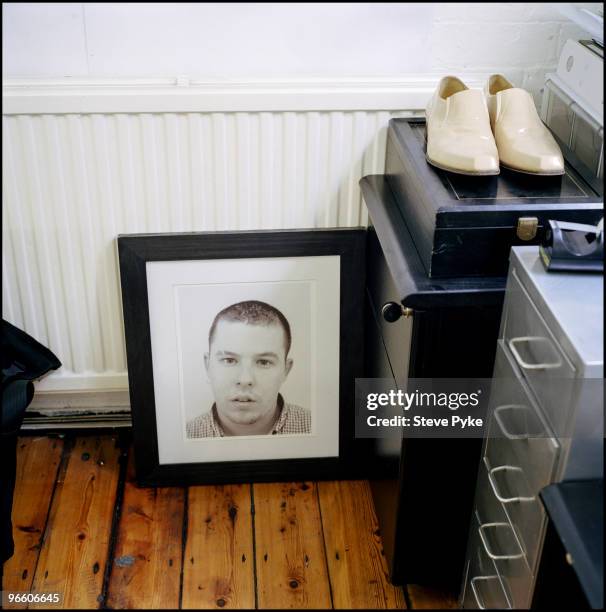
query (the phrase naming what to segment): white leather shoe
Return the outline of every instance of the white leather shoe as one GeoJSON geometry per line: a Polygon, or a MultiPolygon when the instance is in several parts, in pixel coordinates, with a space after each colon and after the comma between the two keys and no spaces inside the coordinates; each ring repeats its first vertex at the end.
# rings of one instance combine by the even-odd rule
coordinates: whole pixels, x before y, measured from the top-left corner
{"type": "Polygon", "coordinates": [[[521,172],[540,175],[560,175],[564,173],[564,161],[560,148],[551,134],[538,115],[532,96],[526,90],[514,87],[504,76],[496,74],[490,77],[485,87],[485,91],[490,117],[501,165],[510,169],[521,172]]]}
{"type": "Polygon", "coordinates": [[[474,175],[499,175],[499,159],[497,149],[491,129],[487,107],[482,91],[469,89],[460,79],[452,76],[442,78],[426,109],[427,147],[426,159],[429,163],[439,168],[456,173],[474,175]]]}

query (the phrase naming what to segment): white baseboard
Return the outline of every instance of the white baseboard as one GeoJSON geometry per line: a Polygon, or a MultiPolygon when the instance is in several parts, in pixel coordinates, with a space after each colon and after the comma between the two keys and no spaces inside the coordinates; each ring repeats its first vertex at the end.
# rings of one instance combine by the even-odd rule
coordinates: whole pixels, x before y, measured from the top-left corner
{"type": "Polygon", "coordinates": [[[35,383],[36,394],[70,393],[75,392],[124,392],[128,393],[128,377],[127,373],[119,372],[112,372],[89,374],[76,374],[59,370],[48,375],[35,383]]]}
{"type": "Polygon", "coordinates": [[[52,412],[57,415],[66,415],[81,411],[108,412],[130,412],[130,403],[128,390],[115,390],[105,391],[101,390],[77,391],[63,391],[53,392],[40,392],[36,391],[29,410],[52,412]]]}
{"type": "Polygon", "coordinates": [[[50,374],[43,379],[35,382],[35,390],[33,399],[26,413],[23,429],[59,429],[105,427],[122,427],[132,425],[127,373],[109,373],[90,375],[83,375],[60,371],[50,374]]]}
{"type": "Polygon", "coordinates": [[[61,429],[115,427],[129,427],[132,423],[128,390],[90,390],[88,391],[57,391],[35,392],[32,402],[27,409],[22,429],[26,430],[39,429],[61,429]]]}

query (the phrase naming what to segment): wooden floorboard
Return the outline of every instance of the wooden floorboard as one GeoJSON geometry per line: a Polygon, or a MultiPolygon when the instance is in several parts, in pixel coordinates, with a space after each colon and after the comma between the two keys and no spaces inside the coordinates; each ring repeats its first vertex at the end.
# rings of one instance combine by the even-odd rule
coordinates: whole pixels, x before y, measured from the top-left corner
{"type": "Polygon", "coordinates": [[[258,605],[260,609],[324,609],[332,607],[322,530],[315,483],[254,484],[255,529],[258,605]]]}
{"type": "MultiPolygon", "coordinates": [[[[69,436],[64,439],[44,437],[20,437],[17,452],[17,478],[13,511],[15,554],[4,566],[4,591],[64,594],[60,608],[108,609],[209,609],[213,608],[266,609],[358,609],[405,608],[403,589],[390,584],[368,481],[282,483],[163,488],[137,488],[131,452],[125,479],[123,456],[114,436],[69,436]]],[[[456,595],[425,586],[407,585],[408,601],[413,609],[456,609],[456,595]]]]}
{"type": "Polygon", "coordinates": [[[130,452],[121,510],[121,515],[117,530],[106,601],[109,609],[178,609],[179,605],[182,552],[182,531],[184,516],[185,489],[176,487],[166,488],[138,488],[135,482],[134,453],[130,452]]]}
{"type": "MultiPolygon", "coordinates": [[[[53,491],[61,459],[64,443],[62,439],[45,437],[20,438],[18,443],[16,481],[12,514],[13,520],[14,556],[4,564],[3,589],[8,592],[29,592],[33,581],[53,491]]],[[[23,604],[7,604],[6,608],[25,608],[23,604]]]]}
{"type": "MultiPolygon", "coordinates": [[[[62,608],[97,609],[101,603],[104,573],[108,553],[119,473],[118,464],[120,453],[114,437],[79,437],[70,455],[63,482],[58,481],[32,588],[33,593],[61,593],[63,597],[62,608]]],[[[37,607],[48,607],[44,604],[37,607]]]]}
{"type": "Polygon", "coordinates": [[[335,609],[363,609],[406,608],[403,590],[390,584],[370,488],[367,481],[330,481],[318,483],[325,544],[335,609]]]}
{"type": "Polygon", "coordinates": [[[189,488],[188,498],[187,538],[184,556],[183,570],[182,609],[255,608],[253,538],[250,485],[226,485],[222,486],[195,486],[189,488]]]}

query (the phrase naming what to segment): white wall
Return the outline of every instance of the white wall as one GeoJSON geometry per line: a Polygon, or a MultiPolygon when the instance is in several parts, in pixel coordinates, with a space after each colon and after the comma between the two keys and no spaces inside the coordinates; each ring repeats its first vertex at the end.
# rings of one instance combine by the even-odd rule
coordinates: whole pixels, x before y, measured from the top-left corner
{"type": "Polygon", "coordinates": [[[195,78],[230,79],[280,77],[358,76],[398,74],[409,69],[420,73],[430,67],[430,58],[417,51],[426,45],[434,8],[429,5],[319,4],[315,5],[206,3],[200,4],[93,4],[64,5],[23,5],[7,7],[5,32],[8,36],[6,48],[14,59],[6,67],[7,76],[151,76],[171,76],[186,73],[195,78]]]}
{"type": "Polygon", "coordinates": [[[502,72],[536,94],[541,87],[545,70],[553,68],[566,37],[583,34],[559,13],[555,3],[325,3],[246,3],[102,3],[3,3],[3,78],[127,78],[188,76],[193,79],[217,80],[399,77],[412,74],[479,73],[502,72]]]}

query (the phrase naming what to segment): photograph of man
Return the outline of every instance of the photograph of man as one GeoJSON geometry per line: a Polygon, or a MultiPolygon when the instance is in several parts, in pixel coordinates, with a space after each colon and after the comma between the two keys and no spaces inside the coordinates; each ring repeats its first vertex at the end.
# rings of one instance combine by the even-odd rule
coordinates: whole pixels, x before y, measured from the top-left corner
{"type": "Polygon", "coordinates": [[[208,338],[208,351],[204,356],[205,367],[215,400],[210,410],[188,421],[186,427],[188,438],[254,435],[309,434],[311,430],[311,413],[309,409],[287,403],[279,392],[293,366],[293,360],[288,357],[292,342],[290,325],[285,316],[276,308],[264,302],[252,300],[233,304],[220,311],[215,317],[210,328],[208,338]]]}

